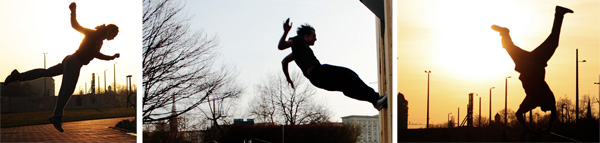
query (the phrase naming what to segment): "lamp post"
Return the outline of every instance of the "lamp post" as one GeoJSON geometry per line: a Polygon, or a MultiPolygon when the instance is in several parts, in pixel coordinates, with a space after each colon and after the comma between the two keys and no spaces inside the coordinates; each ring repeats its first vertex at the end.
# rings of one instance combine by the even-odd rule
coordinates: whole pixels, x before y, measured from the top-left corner
{"type": "Polygon", "coordinates": [[[430,75],[431,71],[429,70],[430,71],[425,70],[425,74],[426,72],[428,76],[427,87],[427,119],[426,128],[429,128],[429,118],[430,120],[429,115],[429,95],[430,79],[430,75]]]}
{"type": "Polygon", "coordinates": [[[496,88],[495,87],[491,87],[490,89],[489,104],[489,119],[488,126],[491,125],[491,119],[492,115],[491,117],[492,101],[491,103],[492,99],[492,89],[496,88]]]}
{"type": "Polygon", "coordinates": [[[506,127],[508,122],[507,119],[507,79],[512,77],[510,76],[509,76],[505,78],[505,119],[504,117],[505,121],[504,119],[505,123],[505,125],[506,127]]]}
{"type": "Polygon", "coordinates": [[[598,100],[599,104],[599,115],[600,113],[600,74],[599,76],[599,82],[595,82],[594,84],[598,84],[599,88],[599,96],[598,100]]]}
{"type": "Polygon", "coordinates": [[[113,65],[114,71],[114,82],[113,91],[115,92],[115,96],[117,92],[116,91],[116,66],[117,62],[116,61],[113,65]]]}
{"type": "Polygon", "coordinates": [[[104,72],[104,82],[105,88],[104,92],[105,94],[107,90],[106,85],[106,71],[109,69],[105,69],[104,72]]]}
{"type": "Polygon", "coordinates": [[[579,62],[586,62],[586,60],[579,61],[578,58],[578,49],[576,49],[576,102],[575,100],[576,104],[576,123],[579,118],[579,85],[578,66],[579,62]]]}
{"type": "MultiPolygon", "coordinates": [[[[44,96],[47,96],[48,91],[47,86],[47,80],[46,82],[47,78],[45,76],[44,79],[44,88],[43,92],[44,96]]],[[[45,52],[43,53],[44,57],[44,69],[46,69],[46,56],[47,52],[45,52]]]]}
{"type": "Polygon", "coordinates": [[[448,120],[447,118],[448,124],[448,128],[450,128],[452,124],[450,118],[449,120],[449,116],[451,113],[452,112],[448,113],[448,120]]]}
{"type": "MultiPolygon", "coordinates": [[[[478,127],[481,127],[481,97],[479,97],[479,112],[478,117],[479,115],[478,125],[479,123],[478,127]]],[[[477,95],[478,97],[478,94],[477,95]]]]}

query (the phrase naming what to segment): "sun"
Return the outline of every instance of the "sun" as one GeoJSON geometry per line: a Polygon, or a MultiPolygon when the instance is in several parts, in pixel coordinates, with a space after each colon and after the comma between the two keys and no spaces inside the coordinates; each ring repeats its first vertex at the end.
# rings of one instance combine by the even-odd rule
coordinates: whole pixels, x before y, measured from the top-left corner
{"type": "Polygon", "coordinates": [[[501,38],[498,33],[490,29],[491,25],[495,24],[494,15],[498,15],[492,10],[488,10],[485,6],[481,7],[466,7],[457,3],[442,1],[438,7],[436,16],[433,20],[436,33],[434,40],[436,44],[435,49],[435,63],[442,68],[450,75],[460,77],[461,79],[476,80],[490,80],[498,77],[502,77],[511,73],[514,66],[511,59],[501,45],[501,38]]]}

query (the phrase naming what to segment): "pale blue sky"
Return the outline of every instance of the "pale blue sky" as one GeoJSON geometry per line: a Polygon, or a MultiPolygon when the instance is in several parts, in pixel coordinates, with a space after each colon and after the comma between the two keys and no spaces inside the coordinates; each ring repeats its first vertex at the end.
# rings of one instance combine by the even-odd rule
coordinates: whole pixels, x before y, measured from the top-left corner
{"type": "MultiPolygon", "coordinates": [[[[198,0],[196,1],[187,1],[187,13],[194,18],[191,21],[193,28],[200,29],[209,35],[218,36],[221,44],[221,57],[219,61],[235,67],[239,74],[237,79],[246,89],[241,99],[235,118],[246,118],[248,104],[255,95],[254,86],[269,73],[283,74],[281,70],[281,60],[292,51],[288,50],[280,51],[276,48],[279,40],[283,33],[283,23],[288,16],[294,25],[288,37],[295,36],[295,29],[302,24],[307,23],[313,26],[316,30],[318,40],[312,48],[318,59],[323,63],[348,67],[353,70],[368,84],[377,90],[377,72],[375,28],[376,16],[359,1],[335,0],[328,1],[308,0],[304,1],[280,0],[236,0],[218,1],[198,0]]],[[[359,101],[346,97],[340,92],[331,92],[319,89],[316,96],[317,101],[326,104],[333,112],[333,121],[341,121],[341,116],[356,115],[374,115],[379,113],[370,103],[359,101]]],[[[300,71],[293,61],[290,65],[290,71],[300,71]]]]}

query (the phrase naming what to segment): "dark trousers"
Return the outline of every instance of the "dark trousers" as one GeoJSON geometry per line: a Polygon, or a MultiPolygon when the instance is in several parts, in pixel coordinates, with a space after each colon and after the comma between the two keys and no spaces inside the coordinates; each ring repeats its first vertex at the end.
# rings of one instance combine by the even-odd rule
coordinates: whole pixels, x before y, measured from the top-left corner
{"type": "Polygon", "coordinates": [[[62,81],[58,96],[57,101],[54,112],[54,117],[63,117],[64,108],[65,108],[76,87],[77,82],[79,77],[80,71],[83,65],[77,56],[73,55],[69,55],[64,58],[62,62],[58,64],[47,69],[36,69],[32,70],[22,73],[19,77],[19,81],[24,81],[31,80],[43,77],[51,77],[63,74],[62,81]]]}
{"type": "Polygon", "coordinates": [[[379,97],[378,93],[374,91],[374,89],[366,85],[359,77],[356,73],[349,69],[344,67],[335,66],[326,64],[322,64],[324,65],[317,66],[311,69],[310,74],[308,78],[313,85],[320,88],[331,91],[341,91],[346,96],[355,99],[369,102],[375,105],[379,97]]]}

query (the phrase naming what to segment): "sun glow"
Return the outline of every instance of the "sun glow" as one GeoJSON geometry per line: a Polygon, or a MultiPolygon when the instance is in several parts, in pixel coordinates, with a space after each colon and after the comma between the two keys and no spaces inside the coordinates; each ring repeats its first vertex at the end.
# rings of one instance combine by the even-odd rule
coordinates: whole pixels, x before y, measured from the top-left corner
{"type": "Polygon", "coordinates": [[[487,80],[498,77],[501,77],[511,73],[514,65],[511,59],[501,45],[501,38],[498,33],[490,29],[490,26],[497,23],[504,13],[499,13],[500,9],[495,9],[494,6],[487,6],[484,4],[478,4],[479,7],[473,7],[458,9],[455,7],[463,7],[461,3],[446,1],[442,1],[438,6],[436,16],[433,20],[435,30],[437,34],[434,41],[436,44],[434,52],[435,62],[450,74],[464,79],[473,80],[487,80]]]}

